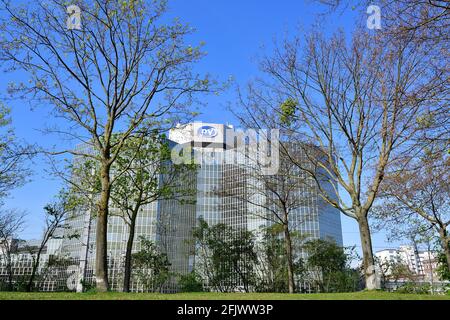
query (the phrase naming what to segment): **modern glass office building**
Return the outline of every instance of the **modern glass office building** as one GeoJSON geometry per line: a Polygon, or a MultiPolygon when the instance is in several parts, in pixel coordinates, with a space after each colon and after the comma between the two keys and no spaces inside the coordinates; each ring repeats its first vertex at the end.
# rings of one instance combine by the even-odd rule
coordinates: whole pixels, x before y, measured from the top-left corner
{"type": "MultiPolygon", "coordinates": [[[[281,163],[278,174],[263,176],[255,173],[256,167],[251,161],[241,161],[229,162],[222,160],[227,158],[226,152],[236,147],[236,141],[229,141],[232,136],[225,132],[235,130],[232,126],[208,123],[192,123],[172,130],[169,139],[179,144],[190,144],[193,148],[199,167],[197,179],[196,217],[205,219],[209,224],[224,223],[237,229],[256,230],[271,223],[262,217],[268,213],[267,206],[276,204],[276,201],[268,201],[269,197],[274,197],[274,193],[280,193],[283,183],[290,184],[291,214],[290,220],[292,229],[314,238],[332,239],[339,245],[343,244],[340,216],[339,211],[324,201],[315,182],[304,172],[292,165],[281,163]],[[210,131],[206,134],[202,133],[203,127],[210,131]],[[274,190],[274,185],[278,185],[278,190],[274,190]],[[271,187],[264,186],[270,183],[271,187]]],[[[311,155],[305,155],[304,149],[293,146],[296,150],[297,161],[303,162],[303,167],[308,167],[311,155]]],[[[332,179],[324,178],[320,187],[324,191],[333,196],[337,188],[330,183],[332,179]]]]}
{"type": "MultiPolygon", "coordinates": [[[[281,173],[266,176],[261,180],[253,174],[255,169],[252,163],[247,161],[224,161],[228,155],[227,151],[236,149],[235,140],[231,141],[229,132],[234,132],[234,128],[230,125],[194,122],[184,125],[180,125],[170,131],[168,138],[173,150],[188,147],[197,164],[197,169],[179,187],[192,187],[196,190],[193,202],[185,203],[174,200],[160,200],[145,206],[138,215],[133,252],[140,250],[140,236],[153,241],[157,246],[167,254],[174,274],[187,274],[197,267],[198,254],[192,238],[192,231],[201,217],[210,225],[223,223],[232,227],[239,234],[239,230],[257,231],[271,224],[271,219],[266,219],[275,205],[273,188],[282,188],[282,184],[278,185],[281,173]]],[[[301,172],[294,172],[288,183],[293,193],[289,220],[290,228],[310,239],[333,239],[337,244],[342,245],[342,235],[340,217],[338,210],[330,206],[320,197],[318,188],[301,172]]],[[[94,284],[95,244],[96,221],[91,209],[96,200],[94,194],[85,205],[79,208],[70,220],[59,249],[54,250],[57,254],[69,258],[72,264],[67,276],[67,285],[73,290],[82,290],[81,282],[85,285],[94,284]]],[[[122,290],[123,265],[128,234],[128,225],[118,216],[114,215],[116,208],[111,208],[107,238],[109,277],[112,290],[122,290]]],[[[131,285],[131,291],[151,291],[133,277],[131,285]]],[[[179,290],[175,276],[162,290],[166,292],[173,292],[179,290]]],[[[333,193],[334,189],[330,182],[324,180],[323,189],[333,193]]],[[[303,160],[306,164],[308,160],[305,155],[303,160]]],[[[82,158],[73,161],[83,162],[82,158]]]]}
{"type": "MultiPolygon", "coordinates": [[[[289,227],[303,236],[305,240],[322,238],[335,241],[339,245],[343,245],[340,215],[339,211],[323,200],[315,181],[297,167],[285,163],[282,156],[278,173],[271,175],[260,175],[259,165],[253,161],[253,157],[244,155],[239,152],[230,154],[237,161],[227,161],[230,157],[229,151],[234,150],[238,144],[235,138],[239,136],[233,127],[228,125],[208,123],[192,123],[172,129],[169,139],[180,145],[189,145],[199,166],[197,174],[197,190],[195,214],[197,220],[202,218],[210,225],[222,223],[232,227],[239,236],[239,230],[252,231],[258,233],[262,228],[270,226],[273,222],[272,214],[280,209],[275,207],[280,205],[275,198],[284,192],[288,200],[289,212],[289,227]],[[288,185],[289,191],[283,190],[288,185]]],[[[302,166],[307,167],[311,155],[301,150],[308,150],[297,146],[291,146],[296,152],[297,160],[304,163],[302,166]]],[[[336,188],[325,174],[320,188],[331,196],[335,195],[336,188]]],[[[244,134],[243,141],[244,145],[250,141],[244,134]]],[[[306,258],[305,253],[299,253],[302,257],[306,258]]],[[[194,264],[197,259],[194,255],[194,264]]]]}

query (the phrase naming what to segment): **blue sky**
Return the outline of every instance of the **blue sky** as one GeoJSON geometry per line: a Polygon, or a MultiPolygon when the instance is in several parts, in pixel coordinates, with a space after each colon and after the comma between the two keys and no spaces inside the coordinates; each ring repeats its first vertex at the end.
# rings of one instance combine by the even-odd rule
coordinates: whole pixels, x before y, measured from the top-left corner
{"type": "MultiPolygon", "coordinates": [[[[208,54],[197,67],[199,72],[208,72],[222,80],[233,77],[238,85],[242,85],[258,75],[257,57],[261,52],[270,53],[275,39],[282,39],[288,34],[294,34],[300,30],[310,30],[313,24],[329,33],[341,28],[349,32],[355,23],[356,16],[360,13],[349,10],[344,13],[318,17],[318,13],[324,11],[314,1],[288,0],[275,1],[251,0],[171,0],[169,4],[169,17],[180,17],[183,22],[187,22],[198,31],[187,40],[194,45],[202,41],[206,42],[205,49],[208,54]]],[[[8,206],[22,209],[28,211],[28,221],[26,229],[22,235],[26,238],[39,238],[42,227],[42,213],[44,205],[51,200],[60,188],[60,183],[48,174],[45,163],[42,159],[36,159],[32,167],[34,174],[30,177],[31,181],[25,186],[12,192],[12,196],[7,202],[8,206]]],[[[40,131],[49,122],[48,111],[40,109],[30,110],[29,106],[14,102],[7,102],[13,110],[13,121],[18,137],[30,143],[38,143],[45,146],[49,146],[62,143],[57,138],[43,135],[40,131]]],[[[197,119],[206,122],[233,123],[237,122],[226,109],[227,104],[236,102],[235,90],[232,88],[218,96],[209,96],[205,98],[208,105],[200,109],[201,115],[197,119]]],[[[344,245],[360,245],[357,225],[352,219],[342,216],[344,245]]],[[[384,234],[374,234],[373,244],[375,250],[393,246],[393,244],[384,242],[384,234]]],[[[14,80],[6,73],[0,85],[3,96],[7,82],[14,80]]]]}

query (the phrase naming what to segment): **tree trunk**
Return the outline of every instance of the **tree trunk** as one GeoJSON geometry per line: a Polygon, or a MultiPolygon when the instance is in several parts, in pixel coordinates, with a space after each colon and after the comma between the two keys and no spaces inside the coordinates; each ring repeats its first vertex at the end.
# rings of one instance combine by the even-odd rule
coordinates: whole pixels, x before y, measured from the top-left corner
{"type": "Polygon", "coordinates": [[[448,268],[450,271],[450,248],[449,239],[447,231],[444,226],[444,228],[441,228],[439,232],[440,234],[441,243],[445,254],[448,268]]]}
{"type": "Polygon", "coordinates": [[[96,236],[96,260],[95,267],[96,287],[98,291],[105,292],[109,290],[108,276],[107,253],[107,228],[109,208],[109,201],[111,188],[110,183],[110,166],[106,164],[102,164],[101,169],[101,184],[102,188],[98,205],[97,219],[96,236]]]}
{"type": "Polygon", "coordinates": [[[130,224],[129,234],[127,242],[126,252],[125,259],[124,273],[123,288],[123,292],[130,292],[130,287],[132,263],[132,251],[135,234],[135,226],[136,220],[134,216],[130,224]]]}
{"type": "Polygon", "coordinates": [[[359,228],[361,241],[361,245],[363,256],[363,263],[365,282],[367,290],[377,290],[377,285],[372,245],[371,239],[370,230],[367,217],[365,214],[358,215],[357,221],[359,228]]]}
{"type": "Polygon", "coordinates": [[[43,247],[42,246],[37,254],[36,259],[36,260],[33,266],[31,275],[27,284],[26,289],[27,292],[31,292],[33,288],[33,284],[36,273],[40,263],[40,258],[42,250],[43,247]]]}
{"type": "Polygon", "coordinates": [[[10,254],[7,254],[7,263],[8,281],[8,289],[9,291],[13,291],[13,278],[12,263],[10,254]]]}
{"type": "Polygon", "coordinates": [[[289,293],[295,293],[295,292],[294,269],[293,264],[292,241],[290,236],[290,232],[289,227],[287,221],[284,225],[285,246],[287,262],[288,280],[288,287],[289,293]]]}

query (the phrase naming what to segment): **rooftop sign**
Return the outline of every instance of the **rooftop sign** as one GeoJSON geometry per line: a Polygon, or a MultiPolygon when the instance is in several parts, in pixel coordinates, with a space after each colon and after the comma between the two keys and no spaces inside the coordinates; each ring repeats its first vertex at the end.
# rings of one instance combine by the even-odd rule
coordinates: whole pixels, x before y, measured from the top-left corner
{"type": "Polygon", "coordinates": [[[213,138],[217,136],[218,134],[218,129],[211,126],[201,126],[197,131],[197,135],[206,138],[213,138]]]}

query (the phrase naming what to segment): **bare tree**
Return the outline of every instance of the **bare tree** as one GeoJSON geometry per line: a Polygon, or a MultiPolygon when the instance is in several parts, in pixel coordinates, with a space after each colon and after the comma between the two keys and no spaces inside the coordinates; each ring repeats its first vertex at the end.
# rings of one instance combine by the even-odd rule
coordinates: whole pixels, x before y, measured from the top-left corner
{"type": "Polygon", "coordinates": [[[450,13],[450,5],[448,1],[444,0],[431,0],[427,1],[415,0],[382,0],[375,3],[371,1],[343,0],[315,0],[318,2],[325,5],[330,11],[339,12],[348,8],[359,9],[365,12],[368,6],[372,4],[377,4],[380,8],[382,20],[382,28],[391,35],[400,36],[414,33],[418,40],[425,41],[430,40],[434,42],[441,41],[443,42],[448,41],[448,33],[445,29],[449,27],[448,20],[450,13]]]}
{"type": "Polygon", "coordinates": [[[305,38],[302,50],[301,39],[287,40],[277,49],[272,57],[263,58],[261,66],[265,77],[250,84],[245,102],[247,113],[252,115],[256,122],[265,117],[278,120],[280,127],[294,134],[304,147],[303,151],[314,166],[309,168],[291,156],[292,161],[304,172],[314,179],[323,199],[346,215],[355,219],[359,227],[367,289],[376,289],[374,264],[368,215],[377,195],[387,167],[394,158],[411,149],[410,140],[417,128],[416,118],[421,115],[424,105],[433,105],[434,92],[442,92],[442,80],[428,66],[416,44],[409,42],[396,42],[386,46],[377,35],[371,36],[360,30],[354,34],[351,44],[347,45],[346,40],[341,33],[327,39],[316,32],[305,38]],[[335,191],[330,192],[322,187],[325,180],[335,191]]]}
{"type": "MultiPolygon", "coordinates": [[[[236,156],[246,157],[249,164],[231,165],[225,171],[223,182],[223,190],[221,194],[225,199],[224,210],[240,211],[248,219],[258,219],[263,221],[265,225],[277,226],[279,231],[283,236],[287,267],[287,285],[289,293],[295,293],[295,282],[293,233],[300,228],[302,224],[312,219],[312,214],[301,211],[302,207],[308,206],[308,201],[313,202],[311,197],[315,186],[314,182],[305,175],[299,169],[290,159],[285,150],[281,150],[279,156],[279,168],[276,175],[266,175],[256,161],[254,154],[245,155],[240,153],[236,156]],[[242,178],[247,188],[242,192],[242,178]],[[233,201],[226,200],[233,199],[233,201]]],[[[293,143],[288,146],[291,157],[302,158],[302,149],[293,143]]],[[[250,128],[251,119],[245,118],[241,114],[241,122],[250,128]]],[[[268,136],[261,136],[262,139],[272,139],[268,136]]]]}
{"type": "MultiPolygon", "coordinates": [[[[415,50],[420,50],[423,62],[427,62],[428,68],[434,70],[435,74],[441,78],[442,83],[448,82],[449,76],[447,59],[441,58],[449,55],[449,32],[450,2],[446,0],[431,0],[427,1],[415,0],[382,0],[375,3],[371,1],[339,0],[316,0],[330,9],[327,14],[333,12],[338,14],[350,9],[359,11],[355,23],[365,25],[368,17],[367,9],[369,5],[376,5],[380,7],[381,29],[375,31],[385,45],[389,45],[393,42],[402,42],[409,41],[417,44],[415,50]]],[[[448,98],[434,100],[433,107],[428,110],[421,120],[426,128],[416,137],[421,145],[437,144],[442,146],[442,142],[448,141],[450,134],[450,119],[448,115],[448,98]]],[[[435,95],[438,96],[443,94],[448,97],[448,87],[435,95]]],[[[434,151],[439,152],[446,149],[433,148],[434,151]]]]}
{"type": "Polygon", "coordinates": [[[10,71],[19,70],[25,71],[29,78],[29,82],[10,86],[10,93],[28,97],[31,104],[52,106],[53,115],[62,121],[58,127],[49,129],[49,131],[91,147],[90,153],[77,150],[54,150],[52,154],[61,155],[68,154],[86,157],[98,163],[100,175],[101,189],[97,204],[96,260],[95,269],[97,290],[108,291],[107,262],[107,222],[111,189],[115,180],[111,176],[111,168],[129,137],[133,135],[145,121],[160,118],[170,113],[180,112],[190,105],[194,93],[207,91],[210,83],[207,77],[203,78],[191,72],[191,66],[204,55],[199,48],[185,45],[184,37],[192,32],[191,28],[177,21],[172,24],[165,24],[162,18],[166,10],[166,0],[148,2],[135,0],[121,1],[78,1],[82,19],[80,29],[66,25],[68,19],[66,1],[53,0],[20,7],[14,6],[7,0],[2,0],[2,17],[0,28],[3,35],[1,42],[2,49],[0,58],[10,71]],[[122,132],[120,139],[113,139],[116,131],[122,132]]]}
{"type": "Polygon", "coordinates": [[[28,248],[28,250],[32,257],[32,271],[26,286],[26,292],[32,292],[34,285],[34,281],[39,270],[42,255],[47,246],[49,240],[64,236],[62,230],[67,227],[66,222],[74,208],[75,203],[70,195],[62,190],[57,201],[51,204],[49,204],[44,208],[45,212],[45,224],[42,238],[37,248],[38,249],[28,248]]]}
{"type": "Polygon", "coordinates": [[[389,230],[398,230],[405,226],[411,233],[419,234],[420,226],[433,230],[438,237],[443,251],[446,255],[447,263],[450,269],[450,237],[448,229],[450,224],[450,188],[448,182],[450,178],[449,173],[449,160],[447,155],[431,153],[417,160],[411,160],[399,169],[393,170],[387,174],[381,186],[380,195],[380,202],[375,209],[375,215],[381,226],[389,230]]]}
{"type": "Polygon", "coordinates": [[[6,209],[0,208],[0,245],[2,257],[3,258],[8,278],[8,290],[12,290],[13,288],[12,254],[16,252],[18,244],[17,236],[22,230],[23,232],[24,224],[25,213],[17,210],[11,209],[6,209]]]}

